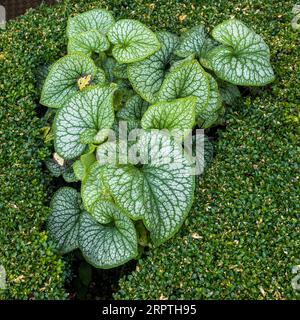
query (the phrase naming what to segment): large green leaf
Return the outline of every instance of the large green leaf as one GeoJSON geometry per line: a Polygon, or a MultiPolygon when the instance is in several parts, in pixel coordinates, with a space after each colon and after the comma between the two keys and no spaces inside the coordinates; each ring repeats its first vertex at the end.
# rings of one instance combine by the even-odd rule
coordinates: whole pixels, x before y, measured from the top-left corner
{"type": "Polygon", "coordinates": [[[116,60],[120,63],[130,63],[142,60],[149,56],[155,52],[160,49],[160,44],[155,34],[148,28],[144,25],[138,21],[130,19],[121,19],[109,30],[108,35],[109,41],[114,45],[112,53],[116,60]]]}
{"type": "Polygon", "coordinates": [[[81,189],[81,194],[85,209],[89,212],[92,212],[93,206],[98,200],[109,199],[109,194],[108,194],[102,179],[102,176],[106,166],[100,165],[97,161],[89,168],[85,177],[82,182],[81,189]]]}
{"type": "Polygon", "coordinates": [[[102,34],[106,34],[110,28],[115,22],[114,18],[108,11],[100,9],[94,9],[75,16],[69,18],[67,28],[67,37],[76,36],[80,33],[92,30],[93,29],[98,31],[102,33],[102,34]]]}
{"type": "Polygon", "coordinates": [[[248,86],[259,86],[268,84],[274,80],[274,73],[270,63],[270,52],[268,46],[261,37],[238,20],[233,19],[223,22],[214,28],[212,34],[215,40],[216,40],[223,44],[210,51],[211,66],[219,78],[234,84],[248,86]]]}
{"type": "Polygon", "coordinates": [[[95,52],[98,53],[108,50],[110,45],[105,35],[96,30],[89,30],[91,31],[83,32],[70,38],[68,44],[68,52],[69,54],[78,52],[83,53],[87,55],[93,55],[91,54],[95,52]]]}
{"type": "Polygon", "coordinates": [[[67,103],[57,114],[54,121],[55,146],[56,152],[66,159],[73,159],[79,156],[86,149],[86,144],[93,143],[101,143],[107,136],[107,132],[114,122],[113,97],[114,88],[108,87],[95,86],[86,89],[73,97],[67,103]]]}
{"type": "Polygon", "coordinates": [[[92,59],[85,55],[78,53],[74,54],[68,55],[60,59],[55,63],[51,67],[50,71],[45,81],[42,92],[41,96],[40,103],[46,106],[54,108],[61,108],[67,101],[71,97],[79,90],[78,85],[78,81],[81,77],[88,76],[92,78],[96,75],[97,69],[92,59]]]}
{"type": "MultiPolygon", "coordinates": [[[[191,207],[193,201],[194,183],[194,178],[189,160],[182,152],[182,147],[167,135],[156,130],[155,132],[143,132],[138,142],[133,146],[139,155],[140,161],[135,166],[131,164],[123,165],[109,165],[103,176],[106,184],[115,200],[118,205],[125,210],[130,217],[135,220],[143,219],[145,226],[151,233],[151,237],[155,245],[158,245],[170,238],[177,232],[185,219],[191,207]]],[[[135,163],[131,151],[129,155],[131,163],[135,163]]]]}
{"type": "Polygon", "coordinates": [[[51,239],[55,241],[58,247],[62,252],[62,253],[66,253],[78,248],[79,244],[78,242],[79,228],[80,212],[81,214],[79,193],[75,189],[67,187],[63,187],[56,192],[51,202],[51,211],[48,220],[48,231],[51,239]]]}
{"type": "Polygon", "coordinates": [[[175,52],[179,57],[183,57],[184,58],[189,56],[192,54],[199,56],[203,46],[206,40],[207,34],[205,30],[204,26],[200,25],[192,28],[181,36],[179,44],[175,52]]]}
{"type": "Polygon", "coordinates": [[[222,100],[219,91],[218,85],[215,79],[209,74],[207,74],[209,79],[210,85],[210,94],[208,103],[206,107],[199,110],[198,115],[197,121],[199,126],[202,128],[207,128],[211,127],[214,123],[216,123],[219,118],[220,113],[222,109],[222,100]]]}
{"type": "Polygon", "coordinates": [[[129,65],[128,69],[128,73],[129,79],[135,91],[140,95],[147,101],[152,103],[156,101],[156,95],[159,90],[161,86],[165,76],[168,71],[173,54],[175,48],[178,41],[178,37],[168,32],[160,32],[156,34],[158,39],[161,44],[160,50],[156,52],[144,60],[129,65]]]}
{"type": "Polygon", "coordinates": [[[173,69],[170,72],[166,77],[164,81],[158,94],[158,101],[165,101],[191,96],[197,96],[196,113],[196,117],[200,113],[202,109],[206,107],[209,99],[210,88],[209,79],[207,74],[196,60],[186,61],[173,69]]]}
{"type": "Polygon", "coordinates": [[[172,101],[167,101],[159,102],[150,106],[143,116],[141,124],[143,129],[166,129],[171,130],[175,129],[182,130],[187,130],[187,135],[189,128],[191,130],[195,123],[195,110],[197,98],[192,96],[190,97],[177,99],[172,101]]]}
{"type": "Polygon", "coordinates": [[[116,267],[136,257],[138,253],[137,236],[134,225],[130,219],[125,216],[121,210],[112,203],[108,202],[100,202],[97,207],[98,208],[97,215],[94,217],[84,212],[80,220],[79,241],[80,248],[85,259],[92,265],[97,268],[103,268],[103,269],[116,267]],[[108,222],[107,224],[102,224],[96,221],[98,220],[108,222]]]}

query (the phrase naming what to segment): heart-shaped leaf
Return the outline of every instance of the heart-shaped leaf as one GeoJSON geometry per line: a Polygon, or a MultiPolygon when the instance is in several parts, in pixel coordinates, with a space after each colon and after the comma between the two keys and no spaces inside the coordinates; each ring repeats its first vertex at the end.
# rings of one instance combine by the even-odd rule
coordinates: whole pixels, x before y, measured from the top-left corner
{"type": "Polygon", "coordinates": [[[233,19],[223,22],[214,28],[212,34],[215,39],[223,44],[212,50],[210,54],[211,66],[218,77],[233,84],[248,86],[259,86],[268,84],[274,80],[274,73],[270,63],[270,52],[268,46],[260,36],[246,26],[242,22],[233,19]]]}
{"type": "Polygon", "coordinates": [[[152,103],[156,101],[156,95],[159,90],[161,86],[165,76],[168,71],[173,55],[174,50],[178,41],[178,37],[168,32],[160,32],[156,34],[161,46],[160,50],[156,52],[147,58],[139,62],[134,63],[128,66],[128,73],[129,79],[135,91],[140,95],[147,101],[152,103]]]}
{"type": "Polygon", "coordinates": [[[99,200],[109,199],[110,198],[106,188],[103,182],[102,177],[105,167],[97,162],[95,162],[89,169],[85,177],[82,182],[81,189],[81,194],[85,209],[89,212],[92,212],[93,205],[99,200]]]}
{"type": "Polygon", "coordinates": [[[176,55],[183,58],[187,57],[192,54],[195,54],[196,56],[200,56],[200,53],[204,44],[206,40],[207,34],[205,30],[204,26],[200,25],[192,28],[181,36],[179,44],[175,52],[176,55]]]}
{"type": "Polygon", "coordinates": [[[80,248],[84,257],[89,263],[95,267],[104,269],[116,267],[136,257],[138,253],[137,236],[134,225],[130,219],[117,207],[113,203],[107,202],[100,202],[97,206],[98,209],[97,213],[94,217],[84,212],[80,220],[79,241],[80,248]],[[101,221],[110,222],[106,224],[102,224],[96,221],[97,217],[101,221]]]}
{"type": "Polygon", "coordinates": [[[67,187],[63,187],[56,192],[51,202],[51,211],[48,220],[48,231],[51,238],[55,241],[58,247],[62,252],[62,253],[66,253],[78,248],[79,244],[78,242],[79,228],[80,212],[81,214],[79,193],[75,189],[67,187]]]}
{"type": "Polygon", "coordinates": [[[196,113],[196,118],[202,110],[206,107],[209,99],[210,87],[209,80],[207,74],[196,60],[187,61],[172,69],[165,79],[158,94],[158,101],[165,101],[191,96],[197,96],[196,113]]]}
{"type": "Polygon", "coordinates": [[[156,246],[170,238],[177,232],[185,219],[191,207],[193,201],[194,183],[194,178],[191,167],[190,160],[186,158],[182,151],[182,147],[167,135],[157,131],[153,132],[143,132],[138,142],[132,147],[138,152],[140,159],[140,164],[133,166],[132,164],[124,165],[109,165],[103,176],[106,184],[110,192],[120,207],[124,209],[131,218],[135,220],[143,219],[146,228],[150,231],[152,240],[156,246]]]}
{"type": "Polygon", "coordinates": [[[144,25],[138,21],[130,19],[121,19],[109,30],[108,35],[109,41],[114,45],[112,53],[116,60],[120,63],[130,63],[142,60],[149,56],[155,52],[160,49],[160,44],[155,34],[148,28],[144,25]]]}
{"type": "Polygon", "coordinates": [[[75,16],[69,18],[67,28],[67,37],[76,36],[80,33],[92,30],[96,30],[102,33],[102,34],[106,34],[111,27],[115,22],[114,18],[108,11],[100,9],[94,9],[75,16]]]}
{"type": "Polygon", "coordinates": [[[55,63],[51,67],[50,71],[45,81],[42,92],[41,97],[40,103],[46,106],[54,108],[61,108],[67,101],[71,97],[79,90],[78,84],[78,80],[85,76],[92,78],[96,75],[97,69],[92,59],[87,56],[82,54],[77,53],[75,54],[68,55],[60,59],[55,63]]]}
{"type": "Polygon", "coordinates": [[[218,85],[214,78],[209,74],[207,74],[209,79],[210,85],[210,94],[208,103],[206,107],[199,110],[197,119],[198,125],[202,128],[207,128],[211,127],[214,123],[216,123],[219,118],[220,113],[222,109],[222,100],[219,91],[218,85]]]}
{"type": "Polygon", "coordinates": [[[141,123],[143,129],[166,129],[171,130],[176,129],[183,130],[187,130],[186,134],[188,134],[188,129],[192,129],[195,123],[195,110],[197,98],[192,96],[185,98],[178,99],[171,101],[167,101],[159,102],[150,106],[143,116],[141,123]]]}
{"type": "Polygon", "coordinates": [[[68,43],[68,52],[69,54],[78,52],[81,53],[88,55],[93,55],[91,54],[95,52],[98,53],[108,50],[110,45],[105,35],[96,30],[91,30],[89,31],[80,33],[73,37],[71,37],[68,43]]]}
{"type": "Polygon", "coordinates": [[[86,149],[86,144],[93,143],[101,143],[107,136],[109,128],[114,124],[113,94],[116,88],[95,86],[86,89],[73,97],[67,103],[57,114],[54,121],[55,151],[66,159],[73,159],[79,156],[86,149]]]}

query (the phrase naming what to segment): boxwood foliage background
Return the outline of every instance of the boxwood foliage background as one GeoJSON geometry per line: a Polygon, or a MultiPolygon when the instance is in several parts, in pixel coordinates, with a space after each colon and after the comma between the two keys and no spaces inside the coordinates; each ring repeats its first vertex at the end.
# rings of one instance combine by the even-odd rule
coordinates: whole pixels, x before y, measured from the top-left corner
{"type": "Polygon", "coordinates": [[[163,29],[176,32],[203,22],[212,27],[223,20],[232,17],[239,18],[264,37],[271,49],[277,80],[266,88],[251,90],[247,98],[243,98],[240,104],[230,109],[226,117],[226,131],[219,131],[214,162],[199,183],[194,208],[181,232],[164,245],[152,251],[138,263],[136,271],[121,280],[119,292],[114,295],[118,299],[202,299],[239,299],[243,298],[274,299],[296,298],[297,294],[291,288],[292,266],[300,264],[299,245],[299,188],[297,172],[297,128],[299,124],[299,64],[298,59],[299,33],[291,28],[293,1],[227,1],[223,0],[187,1],[171,1],[117,0],[113,1],[65,0],[50,8],[43,6],[7,24],[7,30],[0,33],[0,214],[0,264],[4,265],[8,274],[8,289],[0,292],[0,298],[67,298],[64,285],[70,269],[47,240],[44,224],[48,213],[48,201],[53,192],[51,180],[41,164],[50,153],[50,146],[45,146],[40,136],[40,129],[47,123],[38,116],[44,109],[37,106],[39,92],[36,86],[36,70],[40,65],[53,62],[66,53],[66,41],[65,32],[67,16],[99,6],[113,11],[115,16],[139,19],[154,29],[163,29]]]}

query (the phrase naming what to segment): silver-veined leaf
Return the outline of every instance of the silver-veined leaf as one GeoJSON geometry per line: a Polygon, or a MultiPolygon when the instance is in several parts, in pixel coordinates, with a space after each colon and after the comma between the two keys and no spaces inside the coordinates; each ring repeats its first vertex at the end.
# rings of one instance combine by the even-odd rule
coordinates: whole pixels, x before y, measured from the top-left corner
{"type": "Polygon", "coordinates": [[[191,61],[187,61],[174,68],[170,72],[166,77],[162,85],[158,94],[158,101],[167,101],[179,98],[182,98],[190,96],[197,96],[196,113],[196,118],[202,109],[206,107],[209,99],[210,90],[210,86],[209,81],[207,74],[196,60],[191,61]]]}
{"type": "Polygon", "coordinates": [[[111,27],[115,22],[114,18],[111,13],[105,10],[99,9],[94,9],[75,16],[69,18],[67,28],[67,37],[76,36],[80,33],[92,30],[96,30],[102,33],[102,34],[106,34],[111,27]]]}
{"type": "MultiPolygon", "coordinates": [[[[100,212],[102,211],[105,216],[105,220],[106,222],[110,220],[110,223],[104,224],[97,222],[96,218],[86,213],[83,214],[80,220],[79,241],[80,248],[85,259],[92,265],[97,268],[107,269],[115,267],[125,263],[130,260],[136,257],[138,253],[137,236],[134,225],[130,219],[117,207],[113,203],[107,202],[103,202],[100,204],[103,208],[98,208],[100,212]]],[[[100,221],[102,221],[99,216],[100,221]]]]}
{"type": "Polygon", "coordinates": [[[114,45],[112,53],[116,60],[120,63],[130,63],[142,60],[149,56],[155,52],[160,49],[160,44],[155,34],[148,28],[144,25],[138,21],[130,19],[121,19],[109,30],[108,35],[109,41],[114,45]]]}
{"type": "Polygon", "coordinates": [[[265,85],[273,81],[275,77],[270,62],[270,49],[261,37],[238,20],[233,19],[224,22],[218,25],[213,29],[212,34],[215,40],[216,40],[223,44],[219,46],[211,51],[209,55],[212,68],[218,77],[233,84],[248,86],[258,86],[265,85]]]}
{"type": "Polygon", "coordinates": [[[42,92],[41,96],[40,103],[46,106],[54,108],[60,108],[79,90],[78,85],[78,81],[81,77],[86,76],[91,76],[92,78],[96,75],[97,69],[92,59],[87,56],[83,54],[76,53],[74,54],[68,55],[60,59],[55,63],[51,67],[50,71],[45,81],[42,92]]]}
{"type": "Polygon", "coordinates": [[[79,52],[88,55],[93,55],[91,54],[95,52],[98,53],[108,50],[110,45],[105,35],[96,30],[89,30],[91,31],[83,32],[70,38],[68,44],[68,52],[69,54],[79,52]]]}
{"type": "Polygon", "coordinates": [[[96,142],[99,143],[106,138],[109,129],[114,123],[113,96],[114,88],[108,87],[95,86],[86,89],[73,97],[67,103],[57,114],[54,121],[55,149],[57,153],[66,159],[73,159],[82,154],[85,149],[87,144],[96,142]]]}
{"type": "MultiPolygon", "coordinates": [[[[146,132],[144,131],[136,145],[132,146],[138,152],[140,159],[139,163],[135,166],[131,164],[125,165],[109,165],[103,175],[105,182],[116,202],[132,219],[137,220],[142,219],[146,227],[151,232],[151,237],[155,245],[159,245],[174,235],[178,230],[187,216],[193,202],[194,182],[190,160],[183,154],[181,146],[167,135],[156,130],[155,132],[146,132]]],[[[132,156],[130,156],[131,163],[134,163],[132,156]]]]}
{"type": "Polygon", "coordinates": [[[63,187],[56,192],[51,202],[51,211],[48,220],[48,231],[51,239],[53,239],[62,253],[67,253],[79,247],[79,242],[78,244],[80,212],[81,214],[79,193],[75,189],[67,187],[63,187]]]}
{"type": "Polygon", "coordinates": [[[168,32],[160,32],[156,34],[161,46],[160,50],[156,52],[147,58],[139,62],[134,63],[129,65],[128,69],[128,73],[129,79],[135,91],[140,95],[147,101],[152,103],[156,101],[156,95],[159,90],[161,86],[165,76],[168,71],[170,63],[172,59],[173,53],[178,41],[177,36],[172,34],[168,32]]]}
{"type": "Polygon", "coordinates": [[[182,98],[170,101],[164,101],[156,103],[150,106],[147,110],[143,116],[141,123],[143,129],[167,129],[171,131],[174,129],[183,130],[187,130],[186,135],[189,129],[191,130],[195,123],[195,110],[197,98],[192,96],[186,98],[182,98]]]}

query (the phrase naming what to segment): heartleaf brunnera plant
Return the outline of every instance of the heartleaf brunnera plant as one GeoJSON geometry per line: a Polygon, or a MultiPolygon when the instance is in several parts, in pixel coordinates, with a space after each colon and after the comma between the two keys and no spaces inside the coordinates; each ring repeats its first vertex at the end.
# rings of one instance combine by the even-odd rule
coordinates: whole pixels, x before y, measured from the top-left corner
{"type": "Polygon", "coordinates": [[[68,53],[50,67],[42,89],[41,103],[55,112],[52,131],[55,152],[53,158],[46,161],[46,166],[55,177],[61,176],[68,182],[79,182],[81,190],[67,186],[58,189],[52,200],[48,226],[49,234],[63,254],[79,248],[88,263],[98,268],[110,268],[123,264],[139,255],[139,246],[158,246],[168,240],[179,230],[192,206],[195,183],[194,159],[197,167],[206,166],[212,154],[212,148],[206,136],[201,144],[196,142],[198,135],[192,134],[194,128],[206,129],[218,124],[225,111],[225,106],[233,104],[240,95],[238,86],[256,86],[268,84],[274,79],[269,49],[261,37],[238,20],[228,20],[218,25],[212,30],[212,39],[203,25],[197,26],[179,36],[166,31],[154,32],[138,21],[130,19],[115,20],[109,11],[95,9],[69,18],[67,27],[68,53]],[[185,149],[183,144],[190,138],[193,147],[185,149]],[[120,132],[123,122],[129,130],[129,134],[120,132]],[[197,145],[203,146],[199,156],[195,150],[197,145]],[[176,138],[170,133],[176,130],[176,138]]]}

